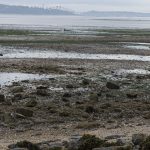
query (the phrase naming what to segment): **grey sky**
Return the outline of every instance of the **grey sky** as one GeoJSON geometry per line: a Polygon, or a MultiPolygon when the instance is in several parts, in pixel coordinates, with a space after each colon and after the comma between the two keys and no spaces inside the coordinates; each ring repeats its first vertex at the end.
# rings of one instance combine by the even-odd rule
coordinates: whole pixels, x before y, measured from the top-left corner
{"type": "Polygon", "coordinates": [[[2,4],[19,5],[28,5],[37,6],[41,5],[47,7],[45,6],[55,7],[56,5],[60,5],[63,7],[71,9],[77,11],[86,11],[91,10],[108,11],[133,11],[146,12],[150,12],[150,0],[0,0],[1,5],[2,4]]]}

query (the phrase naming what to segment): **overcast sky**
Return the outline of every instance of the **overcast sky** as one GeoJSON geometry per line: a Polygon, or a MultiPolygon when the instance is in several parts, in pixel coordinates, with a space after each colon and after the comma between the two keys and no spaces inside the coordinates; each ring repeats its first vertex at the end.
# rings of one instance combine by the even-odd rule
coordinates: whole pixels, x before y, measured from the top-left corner
{"type": "Polygon", "coordinates": [[[50,6],[54,7],[58,5],[62,5],[61,6],[72,10],[79,11],[97,10],[100,11],[126,11],[143,12],[150,12],[150,0],[0,0],[1,5],[2,4],[19,5],[25,5],[40,6],[38,5],[45,6],[50,6]]]}

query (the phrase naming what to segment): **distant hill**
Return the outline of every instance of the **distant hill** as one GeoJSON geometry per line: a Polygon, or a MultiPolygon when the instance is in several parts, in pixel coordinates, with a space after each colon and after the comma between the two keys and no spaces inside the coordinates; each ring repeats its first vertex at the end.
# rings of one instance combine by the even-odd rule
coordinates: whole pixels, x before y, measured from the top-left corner
{"type": "Polygon", "coordinates": [[[63,9],[55,9],[51,8],[47,9],[36,7],[20,6],[16,6],[0,4],[0,14],[12,14],[29,15],[76,15],[78,14],[78,16],[87,16],[104,17],[150,17],[150,13],[146,13],[132,12],[112,11],[90,11],[81,13],[74,13],[74,12],[63,9]]]}
{"type": "Polygon", "coordinates": [[[113,11],[103,11],[105,12],[101,11],[89,11],[87,12],[81,13],[80,15],[84,16],[88,16],[103,17],[150,17],[150,13],[145,13],[133,12],[129,12],[115,11],[117,12],[113,11]]]}
{"type": "Polygon", "coordinates": [[[36,15],[74,15],[74,13],[70,11],[58,9],[51,9],[53,8],[47,9],[35,7],[20,6],[16,6],[6,5],[0,4],[0,14],[19,14],[23,15],[27,14],[36,15]]]}

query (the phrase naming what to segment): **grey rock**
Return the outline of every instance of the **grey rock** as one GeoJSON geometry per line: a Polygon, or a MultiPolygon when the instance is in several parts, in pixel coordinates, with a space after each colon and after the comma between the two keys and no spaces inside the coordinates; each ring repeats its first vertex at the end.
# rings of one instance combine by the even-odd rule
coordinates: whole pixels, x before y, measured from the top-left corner
{"type": "Polygon", "coordinates": [[[44,96],[48,96],[49,95],[48,90],[43,88],[44,89],[40,88],[37,88],[37,95],[44,96]]]}
{"type": "Polygon", "coordinates": [[[28,109],[22,108],[17,108],[16,111],[16,113],[20,114],[26,117],[32,117],[33,115],[33,111],[28,109]]]}
{"type": "Polygon", "coordinates": [[[23,92],[23,87],[21,86],[14,86],[11,90],[11,92],[15,93],[19,93],[23,92]]]}
{"type": "Polygon", "coordinates": [[[27,107],[35,107],[37,105],[37,101],[33,99],[29,100],[25,105],[27,107]]]}
{"type": "Polygon", "coordinates": [[[132,146],[128,145],[124,146],[117,146],[107,147],[95,148],[92,150],[131,150],[132,148],[132,146]]]}
{"type": "Polygon", "coordinates": [[[133,134],[132,137],[132,142],[134,145],[138,145],[142,144],[145,140],[146,139],[146,135],[144,134],[133,134]]]}
{"type": "Polygon", "coordinates": [[[110,89],[120,89],[120,86],[113,82],[107,82],[106,85],[107,88],[110,89]]]}
{"type": "Polygon", "coordinates": [[[0,94],[0,102],[4,102],[5,100],[5,96],[2,94],[0,94]]]}

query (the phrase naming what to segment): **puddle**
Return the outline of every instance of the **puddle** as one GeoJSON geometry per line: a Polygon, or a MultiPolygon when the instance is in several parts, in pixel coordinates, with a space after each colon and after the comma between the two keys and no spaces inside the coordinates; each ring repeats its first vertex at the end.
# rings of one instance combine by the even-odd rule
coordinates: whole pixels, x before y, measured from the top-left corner
{"type": "Polygon", "coordinates": [[[9,85],[11,85],[12,82],[17,82],[25,80],[43,80],[41,79],[45,80],[48,79],[52,77],[55,77],[55,74],[54,76],[50,75],[44,75],[34,74],[20,73],[10,73],[0,72],[0,86],[9,85]]]}
{"type": "Polygon", "coordinates": [[[19,52],[9,53],[2,55],[4,56],[0,56],[0,58],[43,58],[60,59],[84,59],[99,60],[103,59],[114,60],[128,60],[145,61],[150,61],[150,56],[133,55],[119,54],[92,54],[84,53],[68,52],[52,51],[26,51],[22,52],[23,51],[19,52]]]}
{"type": "Polygon", "coordinates": [[[59,87],[59,88],[52,87],[48,88],[52,91],[63,91],[63,88],[59,87]]]}
{"type": "Polygon", "coordinates": [[[135,69],[131,70],[121,69],[116,71],[115,70],[114,74],[119,76],[131,74],[145,75],[146,75],[150,74],[150,71],[142,69],[135,69]]]}
{"type": "Polygon", "coordinates": [[[150,46],[142,45],[126,45],[123,47],[131,49],[136,49],[139,50],[137,49],[141,50],[139,49],[144,50],[150,50],[150,46]]]}

